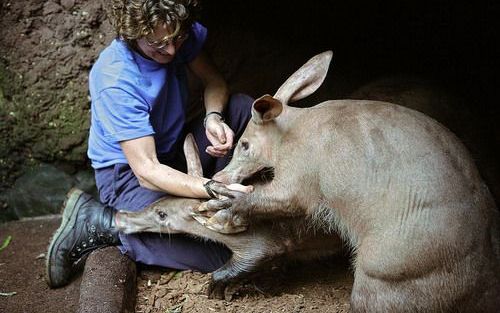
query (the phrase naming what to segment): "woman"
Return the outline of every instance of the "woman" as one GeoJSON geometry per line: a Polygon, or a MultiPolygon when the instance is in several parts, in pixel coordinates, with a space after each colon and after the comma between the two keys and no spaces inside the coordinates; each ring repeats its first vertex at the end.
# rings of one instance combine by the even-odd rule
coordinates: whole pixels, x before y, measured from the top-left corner
{"type": "MultiPolygon", "coordinates": [[[[154,234],[125,235],[115,231],[115,210],[140,210],[167,194],[186,197],[207,198],[215,195],[210,188],[209,179],[190,176],[184,173],[185,162],[181,149],[186,132],[192,132],[200,150],[200,156],[205,175],[210,177],[227,164],[233,143],[243,131],[250,116],[251,97],[243,95],[229,96],[227,85],[202,50],[207,30],[195,20],[199,1],[193,0],[114,0],[111,18],[118,36],[99,56],[90,73],[89,80],[92,117],[89,138],[88,154],[93,166],[101,203],[79,190],[69,192],[64,208],[62,223],[53,238],[47,254],[47,280],[50,287],[58,287],[67,284],[75,272],[75,264],[95,249],[111,245],[117,245],[122,252],[137,262],[179,269],[189,269],[207,272],[217,269],[229,258],[231,252],[219,244],[198,241],[183,235],[164,237],[154,234]],[[186,72],[188,68],[203,81],[205,115],[187,124],[185,116],[187,95],[186,72]]],[[[248,187],[236,184],[225,187],[248,193],[248,187]]]]}

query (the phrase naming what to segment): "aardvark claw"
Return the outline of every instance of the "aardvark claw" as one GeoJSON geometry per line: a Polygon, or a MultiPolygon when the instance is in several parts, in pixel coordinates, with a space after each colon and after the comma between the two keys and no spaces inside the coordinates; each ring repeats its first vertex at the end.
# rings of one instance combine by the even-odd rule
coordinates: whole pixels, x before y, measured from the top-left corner
{"type": "Polygon", "coordinates": [[[238,215],[233,215],[230,210],[220,210],[213,216],[207,220],[204,226],[214,231],[225,234],[232,234],[242,232],[248,228],[248,224],[242,219],[238,215]]]}

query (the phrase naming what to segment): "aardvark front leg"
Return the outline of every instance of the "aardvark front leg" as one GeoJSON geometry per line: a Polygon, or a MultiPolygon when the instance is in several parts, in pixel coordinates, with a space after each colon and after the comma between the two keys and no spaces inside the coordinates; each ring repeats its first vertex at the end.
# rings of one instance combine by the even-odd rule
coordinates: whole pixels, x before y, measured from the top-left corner
{"type": "Polygon", "coordinates": [[[199,210],[203,213],[194,215],[195,219],[210,229],[218,232],[227,234],[240,232],[246,230],[250,220],[297,216],[304,213],[300,208],[298,201],[296,201],[296,196],[291,189],[281,188],[278,184],[268,183],[270,184],[256,186],[253,192],[247,193],[229,190],[222,184],[215,184],[211,187],[217,194],[222,196],[217,199],[212,199],[202,205],[199,210]],[[210,216],[213,212],[217,212],[211,216],[210,216]]]}

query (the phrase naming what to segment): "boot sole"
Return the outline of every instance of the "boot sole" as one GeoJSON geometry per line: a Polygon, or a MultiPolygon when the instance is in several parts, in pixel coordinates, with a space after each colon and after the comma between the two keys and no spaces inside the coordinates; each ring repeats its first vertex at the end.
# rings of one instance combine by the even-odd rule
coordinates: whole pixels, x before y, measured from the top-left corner
{"type": "Polygon", "coordinates": [[[54,284],[53,278],[51,276],[51,267],[53,266],[51,258],[53,255],[54,250],[61,238],[65,238],[69,231],[75,227],[76,217],[78,210],[75,209],[77,201],[78,201],[83,193],[80,189],[72,188],[68,193],[65,201],[62,207],[62,220],[60,226],[54,234],[51,240],[48,250],[46,258],[46,278],[48,285],[52,288],[61,286],[61,284],[54,284]],[[67,211],[66,208],[70,208],[67,211]]]}

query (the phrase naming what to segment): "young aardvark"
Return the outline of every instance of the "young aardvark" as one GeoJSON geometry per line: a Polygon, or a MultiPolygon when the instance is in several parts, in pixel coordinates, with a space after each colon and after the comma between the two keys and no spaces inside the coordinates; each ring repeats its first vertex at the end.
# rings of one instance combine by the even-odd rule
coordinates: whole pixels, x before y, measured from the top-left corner
{"type": "MultiPolygon", "coordinates": [[[[256,225],[250,225],[248,231],[234,235],[224,235],[204,227],[193,218],[193,212],[197,212],[203,200],[196,199],[167,196],[139,212],[129,212],[121,211],[117,213],[117,226],[120,231],[127,233],[143,232],[174,233],[184,233],[225,244],[233,253],[231,259],[222,267],[212,273],[212,281],[208,293],[213,297],[231,297],[226,292],[226,286],[236,282],[247,274],[258,269],[280,257],[298,260],[310,260],[333,255],[341,251],[342,244],[338,236],[314,229],[310,222],[302,218],[291,218],[274,222],[269,222],[256,225]]],[[[189,174],[203,176],[195,141],[190,133],[186,138],[184,145],[189,174]]]]}
{"type": "Polygon", "coordinates": [[[313,93],[324,81],[332,54],[329,50],[313,58],[290,77],[273,97],[265,95],[253,103],[252,119],[238,144],[230,164],[213,178],[226,183],[242,181],[264,168],[274,168],[274,180],[258,187],[250,194],[232,193],[217,184],[213,185],[216,192],[234,197],[229,201],[209,200],[208,207],[215,210],[232,205],[229,209],[218,212],[205,224],[212,229],[228,232],[251,219],[284,216],[307,215],[338,231],[350,244],[355,254],[353,265],[355,277],[351,298],[352,312],[498,312],[500,308],[500,256],[499,215],[491,195],[482,180],[467,150],[451,132],[434,120],[418,112],[394,104],[374,101],[348,100],[327,101],[309,108],[292,108],[286,104],[313,93]]]}

